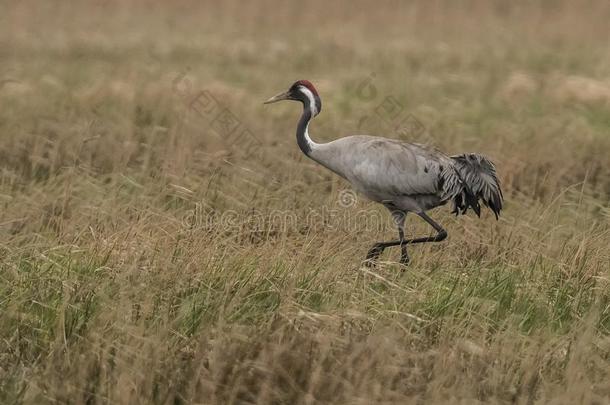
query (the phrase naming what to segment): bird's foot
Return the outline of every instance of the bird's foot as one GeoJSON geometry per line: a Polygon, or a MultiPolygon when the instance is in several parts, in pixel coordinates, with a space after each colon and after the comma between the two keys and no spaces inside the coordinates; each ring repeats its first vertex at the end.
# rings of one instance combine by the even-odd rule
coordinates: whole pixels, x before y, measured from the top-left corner
{"type": "Polygon", "coordinates": [[[410,260],[406,247],[406,246],[403,245],[401,251],[400,264],[407,266],[409,264],[410,260]]]}
{"type": "Polygon", "coordinates": [[[380,244],[375,244],[368,252],[364,261],[365,266],[370,267],[375,267],[377,262],[377,260],[383,251],[384,250],[384,246],[380,244]]]}
{"type": "Polygon", "coordinates": [[[376,268],[377,264],[377,260],[375,259],[370,259],[368,258],[363,261],[364,266],[368,268],[376,268]]]}
{"type": "Polygon", "coordinates": [[[408,255],[404,254],[402,254],[399,262],[401,266],[401,270],[402,272],[406,271],[406,269],[410,262],[410,259],[408,255]]]}

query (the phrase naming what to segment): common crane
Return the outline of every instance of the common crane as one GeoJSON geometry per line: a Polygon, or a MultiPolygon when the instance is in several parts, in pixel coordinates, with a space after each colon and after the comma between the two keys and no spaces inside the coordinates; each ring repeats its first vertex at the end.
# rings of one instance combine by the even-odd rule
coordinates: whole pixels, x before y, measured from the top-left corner
{"type": "Polygon", "coordinates": [[[465,214],[469,207],[480,217],[479,199],[498,217],[502,208],[503,197],[496,171],[492,162],[482,155],[469,153],[453,156],[448,156],[437,150],[423,145],[380,137],[361,135],[343,137],[327,143],[315,143],[308,133],[309,122],[321,112],[321,99],[315,87],[308,80],[298,80],[287,91],[270,98],[265,104],[286,100],[300,101],[303,105],[303,112],[297,126],[296,136],[298,146],[305,155],[347,180],[357,192],[389,209],[398,229],[399,239],[375,243],[367,254],[365,264],[374,265],[382,252],[388,247],[401,246],[400,264],[408,265],[407,244],[443,241],[447,236],[445,229],[427,215],[426,211],[445,204],[449,201],[453,202],[453,214],[465,214]],[[408,212],[414,212],[434,228],[436,236],[404,239],[404,223],[408,212]]]}

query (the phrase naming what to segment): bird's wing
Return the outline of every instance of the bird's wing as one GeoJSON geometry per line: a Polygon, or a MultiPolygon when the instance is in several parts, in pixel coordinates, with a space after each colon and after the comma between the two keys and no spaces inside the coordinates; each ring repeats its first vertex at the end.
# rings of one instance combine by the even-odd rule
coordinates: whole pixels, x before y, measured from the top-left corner
{"type": "Polygon", "coordinates": [[[447,157],[438,151],[416,144],[412,144],[390,139],[365,136],[353,136],[339,139],[331,143],[333,151],[333,161],[331,169],[344,177],[353,184],[356,189],[370,195],[387,196],[424,195],[441,193],[439,182],[439,174],[451,163],[447,157]]]}

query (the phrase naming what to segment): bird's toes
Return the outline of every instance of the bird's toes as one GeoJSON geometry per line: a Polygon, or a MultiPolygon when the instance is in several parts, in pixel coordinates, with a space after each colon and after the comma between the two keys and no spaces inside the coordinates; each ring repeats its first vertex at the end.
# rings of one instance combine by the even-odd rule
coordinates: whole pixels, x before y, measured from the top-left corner
{"type": "Polygon", "coordinates": [[[410,262],[410,260],[409,256],[403,255],[402,255],[399,262],[402,268],[402,271],[405,271],[410,262]]]}
{"type": "Polygon", "coordinates": [[[364,266],[368,268],[375,268],[377,265],[377,257],[370,257],[366,256],[368,257],[363,261],[364,266]]]}

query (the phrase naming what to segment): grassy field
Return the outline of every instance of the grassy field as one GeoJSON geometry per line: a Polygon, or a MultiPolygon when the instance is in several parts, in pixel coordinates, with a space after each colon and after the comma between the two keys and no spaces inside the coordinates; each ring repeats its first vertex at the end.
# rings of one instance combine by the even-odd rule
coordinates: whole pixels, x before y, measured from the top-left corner
{"type": "MultiPolygon", "coordinates": [[[[143,404],[317,404],[434,403],[610,404],[610,4],[606,1],[412,1],[204,2],[118,1],[1,1],[0,32],[0,403],[143,404]],[[301,106],[288,103],[263,107],[262,101],[299,79],[310,79],[322,94],[323,112],[309,128],[314,139],[324,141],[351,134],[368,133],[433,144],[449,153],[482,152],[497,162],[507,206],[498,222],[488,210],[480,220],[471,215],[455,219],[446,207],[429,213],[449,230],[446,242],[411,248],[412,264],[402,273],[397,250],[388,250],[375,270],[360,265],[371,243],[396,236],[386,211],[352,193],[345,182],[300,154],[294,133],[301,106]]],[[[407,235],[429,234],[430,230],[416,217],[407,218],[407,235]]]]}

